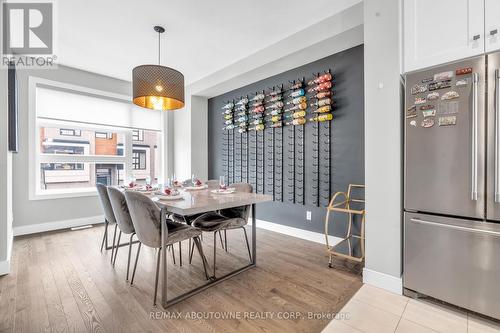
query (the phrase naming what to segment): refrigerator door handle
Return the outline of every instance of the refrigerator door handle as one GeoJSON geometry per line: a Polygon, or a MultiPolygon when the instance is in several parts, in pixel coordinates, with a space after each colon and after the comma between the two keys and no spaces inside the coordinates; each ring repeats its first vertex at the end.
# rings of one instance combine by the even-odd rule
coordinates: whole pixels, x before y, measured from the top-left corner
{"type": "Polygon", "coordinates": [[[439,227],[443,228],[456,230],[463,231],[480,234],[487,235],[495,237],[500,237],[500,232],[493,231],[473,228],[460,226],[456,225],[452,225],[439,223],[423,220],[419,218],[411,218],[410,221],[414,223],[439,227]]]}
{"type": "Polygon", "coordinates": [[[478,73],[473,73],[472,98],[472,123],[471,148],[472,152],[471,163],[471,200],[476,201],[478,200],[478,89],[479,77],[478,73]]]}
{"type": "Polygon", "coordinates": [[[499,100],[500,94],[500,70],[496,68],[495,73],[495,93],[494,97],[495,101],[495,142],[494,173],[494,203],[500,203],[500,169],[499,171],[500,163],[500,132],[499,134],[500,126],[500,104],[499,100]]]}

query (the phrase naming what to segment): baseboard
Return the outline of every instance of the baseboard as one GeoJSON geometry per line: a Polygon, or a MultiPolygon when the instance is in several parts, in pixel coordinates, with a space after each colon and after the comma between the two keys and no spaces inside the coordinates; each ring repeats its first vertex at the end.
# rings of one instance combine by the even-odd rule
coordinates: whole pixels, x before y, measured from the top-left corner
{"type": "Polygon", "coordinates": [[[374,286],[394,293],[402,296],[402,279],[383,273],[375,271],[370,269],[364,268],[363,271],[363,283],[369,284],[374,286]]]}
{"type": "MultiPolygon", "coordinates": [[[[314,232],[275,223],[257,219],[257,227],[263,229],[269,230],[290,236],[314,242],[322,244],[325,244],[325,235],[322,233],[314,232]]],[[[335,245],[343,239],[338,237],[328,235],[328,239],[329,245],[335,245]]],[[[251,219],[248,223],[251,224],[251,219]]]]}
{"type": "Polygon", "coordinates": [[[0,276],[2,275],[9,274],[10,272],[10,260],[6,260],[4,261],[0,261],[0,276]]]}
{"type": "Polygon", "coordinates": [[[13,232],[14,236],[18,236],[51,231],[69,228],[92,224],[98,224],[104,222],[104,216],[92,216],[90,217],[74,219],[57,221],[38,224],[34,224],[30,225],[13,227],[13,232]]]}

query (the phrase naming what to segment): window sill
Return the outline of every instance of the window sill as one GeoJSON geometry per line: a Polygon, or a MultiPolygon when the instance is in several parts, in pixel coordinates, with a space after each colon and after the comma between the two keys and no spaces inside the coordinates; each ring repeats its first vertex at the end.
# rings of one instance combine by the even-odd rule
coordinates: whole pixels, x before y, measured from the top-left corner
{"type": "Polygon", "coordinates": [[[66,189],[56,190],[44,190],[30,194],[29,201],[39,200],[50,200],[54,199],[75,198],[84,197],[97,196],[98,195],[96,190],[92,188],[84,188],[71,190],[66,189]]]}

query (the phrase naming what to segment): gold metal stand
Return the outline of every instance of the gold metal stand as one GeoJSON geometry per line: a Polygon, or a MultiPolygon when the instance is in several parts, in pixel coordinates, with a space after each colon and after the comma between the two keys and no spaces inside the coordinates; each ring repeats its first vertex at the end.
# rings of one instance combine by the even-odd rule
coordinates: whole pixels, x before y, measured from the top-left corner
{"type": "Polygon", "coordinates": [[[364,206],[365,200],[354,198],[352,196],[353,189],[365,189],[364,185],[349,184],[347,193],[345,192],[336,192],[333,196],[327,208],[327,213],[325,221],[325,235],[327,251],[329,258],[329,267],[332,267],[332,258],[335,256],[354,261],[359,263],[364,261],[365,255],[365,210],[364,206]],[[330,246],[328,240],[328,228],[330,212],[337,212],[345,214],[348,214],[348,229],[345,238],[336,245],[330,246]],[[360,235],[356,235],[352,234],[354,218],[357,214],[361,216],[360,235]],[[343,197],[345,199],[339,202],[337,200],[343,197]],[[359,210],[352,207],[361,206],[359,210]]]}

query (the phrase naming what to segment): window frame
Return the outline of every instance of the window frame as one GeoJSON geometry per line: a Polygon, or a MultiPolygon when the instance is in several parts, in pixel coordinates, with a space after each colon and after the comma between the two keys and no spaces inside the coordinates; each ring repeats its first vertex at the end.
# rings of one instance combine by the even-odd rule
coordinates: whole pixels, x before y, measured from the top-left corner
{"type": "MultiPolygon", "coordinates": [[[[38,87],[47,88],[57,90],[65,90],[70,92],[98,97],[119,99],[126,103],[130,103],[131,96],[123,95],[49,80],[37,77],[30,76],[28,79],[29,85],[28,103],[29,115],[29,177],[29,200],[41,200],[93,196],[97,196],[97,192],[95,187],[87,188],[62,189],[44,190],[40,188],[40,167],[41,163],[85,163],[108,164],[123,164],[126,178],[130,178],[132,175],[133,128],[115,127],[107,125],[92,124],[68,121],[57,119],[46,119],[37,117],[36,93],[38,87]],[[59,126],[62,128],[65,126],[77,130],[89,130],[118,133],[123,133],[125,137],[123,148],[124,156],[114,155],[110,156],[100,155],[45,154],[40,152],[40,127],[59,126]]],[[[159,143],[162,144],[163,133],[164,127],[162,127],[159,143]]],[[[160,171],[163,176],[164,169],[160,171]]],[[[162,113],[162,120],[165,118],[162,113]]]]}

